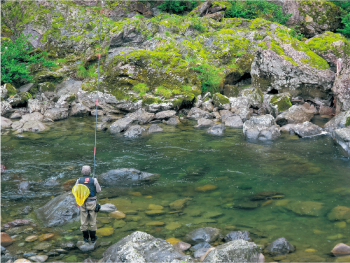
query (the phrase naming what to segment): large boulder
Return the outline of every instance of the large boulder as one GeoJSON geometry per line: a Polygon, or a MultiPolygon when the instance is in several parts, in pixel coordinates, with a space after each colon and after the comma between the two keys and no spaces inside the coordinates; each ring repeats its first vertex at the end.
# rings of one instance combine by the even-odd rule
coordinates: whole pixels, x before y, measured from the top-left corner
{"type": "Polygon", "coordinates": [[[119,119],[113,123],[112,124],[110,127],[110,132],[113,133],[119,133],[124,131],[128,129],[132,124],[135,121],[134,118],[124,117],[126,118],[119,119]]]}
{"type": "Polygon", "coordinates": [[[238,116],[232,116],[227,118],[226,117],[225,123],[224,121],[226,127],[234,128],[239,129],[243,128],[243,124],[242,119],[238,116]]]}
{"type": "Polygon", "coordinates": [[[212,119],[215,117],[212,114],[206,111],[200,110],[202,109],[197,108],[193,107],[195,108],[191,108],[190,112],[188,113],[187,118],[190,119],[197,120],[203,118],[208,119],[212,119]]]}
{"type": "Polygon", "coordinates": [[[245,98],[250,102],[251,106],[257,107],[261,107],[261,103],[262,104],[264,99],[262,91],[258,88],[249,88],[245,89],[240,92],[242,97],[245,98]]]}
{"type": "Polygon", "coordinates": [[[238,97],[240,98],[233,97],[229,99],[230,101],[231,107],[231,111],[241,118],[243,122],[244,122],[250,118],[252,113],[250,110],[251,102],[248,98],[244,97],[238,97]]]}
{"type": "Polygon", "coordinates": [[[33,112],[33,113],[23,115],[21,119],[21,122],[35,121],[42,121],[44,117],[41,113],[37,112],[33,112]]]}
{"type": "Polygon", "coordinates": [[[168,119],[175,116],[176,112],[177,111],[169,110],[167,111],[163,111],[156,113],[155,118],[156,119],[160,120],[167,119],[168,119]]]}
{"type": "Polygon", "coordinates": [[[65,119],[68,118],[68,108],[51,108],[53,109],[49,109],[45,112],[44,117],[50,119],[54,121],[59,120],[65,119]]]}
{"type": "Polygon", "coordinates": [[[40,132],[46,130],[47,128],[42,122],[38,121],[26,121],[21,128],[23,131],[40,132]]]}
{"type": "Polygon", "coordinates": [[[275,125],[275,120],[273,116],[271,115],[264,115],[260,116],[255,116],[251,118],[243,124],[243,132],[247,139],[254,140],[272,140],[276,139],[280,136],[280,132],[279,128],[275,125]]]}
{"type": "Polygon", "coordinates": [[[290,129],[289,127],[290,132],[294,132],[296,134],[300,137],[309,137],[318,135],[322,134],[323,129],[315,124],[312,123],[308,121],[307,121],[303,123],[293,124],[287,124],[290,125],[290,129]]]}
{"type": "Polygon", "coordinates": [[[203,227],[192,231],[185,236],[185,241],[191,244],[195,244],[205,242],[209,243],[214,241],[220,237],[220,229],[215,228],[211,227],[203,227]]]}
{"type": "Polygon", "coordinates": [[[1,117],[1,129],[6,128],[7,128],[11,127],[12,123],[12,122],[11,120],[6,118],[2,116],[1,117]]]}
{"type": "Polygon", "coordinates": [[[143,109],[139,109],[135,112],[127,115],[127,117],[133,119],[139,123],[137,124],[146,124],[150,122],[154,119],[155,115],[154,113],[150,113],[146,111],[143,109]]]}
{"type": "Polygon", "coordinates": [[[98,179],[101,184],[107,186],[131,185],[143,183],[151,181],[159,177],[159,174],[155,174],[144,172],[131,168],[123,168],[119,169],[111,170],[98,176],[98,179]]]}
{"type": "Polygon", "coordinates": [[[349,111],[343,112],[340,113],[333,118],[328,122],[324,125],[325,129],[326,130],[331,133],[332,133],[337,129],[344,128],[348,126],[350,126],[350,109],[349,111]]]}
{"type": "Polygon", "coordinates": [[[199,128],[204,127],[210,127],[215,125],[215,123],[211,120],[203,118],[199,119],[197,123],[198,123],[197,126],[194,126],[199,128]]]}
{"type": "Polygon", "coordinates": [[[219,109],[223,109],[230,110],[230,102],[228,98],[226,96],[219,93],[217,93],[213,95],[213,100],[214,106],[218,108],[219,109]]]}
{"type": "Polygon", "coordinates": [[[260,247],[254,243],[240,239],[238,240],[234,240],[218,246],[213,250],[208,253],[203,262],[213,263],[226,262],[238,262],[243,263],[254,262],[258,262],[260,254],[260,247]]]}
{"type": "Polygon", "coordinates": [[[36,209],[36,214],[38,219],[42,221],[45,227],[53,227],[63,225],[69,222],[73,222],[79,218],[79,208],[77,207],[75,199],[72,193],[68,192],[58,196],[49,201],[45,206],[36,209]]]}
{"type": "Polygon", "coordinates": [[[305,105],[294,105],[288,109],[288,110],[277,116],[276,121],[277,124],[281,126],[288,124],[301,123],[308,121],[310,121],[316,112],[317,112],[315,107],[314,106],[307,103],[303,104],[305,105]]]}
{"type": "Polygon", "coordinates": [[[108,248],[103,254],[103,262],[142,262],[146,263],[161,262],[175,262],[179,263],[192,261],[190,256],[187,256],[175,249],[174,246],[165,240],[158,238],[156,238],[148,234],[143,232],[137,231],[123,238],[113,245],[108,248]]]}
{"type": "Polygon", "coordinates": [[[75,103],[77,104],[73,105],[70,111],[70,116],[79,117],[86,116],[90,115],[91,111],[90,109],[81,103],[75,103]]]}
{"type": "Polygon", "coordinates": [[[350,126],[348,126],[348,127],[340,129],[335,130],[334,133],[334,137],[335,139],[344,149],[346,151],[350,154],[350,126]]]}

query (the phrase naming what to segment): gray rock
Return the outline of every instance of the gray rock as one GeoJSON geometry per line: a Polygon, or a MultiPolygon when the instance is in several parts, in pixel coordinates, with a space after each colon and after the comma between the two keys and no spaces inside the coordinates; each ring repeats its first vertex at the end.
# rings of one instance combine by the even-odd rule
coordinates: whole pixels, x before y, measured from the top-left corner
{"type": "Polygon", "coordinates": [[[37,112],[41,112],[43,107],[42,103],[37,99],[30,99],[29,98],[27,107],[29,112],[30,113],[37,112]]]}
{"type": "Polygon", "coordinates": [[[23,257],[27,258],[30,257],[37,255],[37,253],[31,252],[27,252],[29,253],[25,253],[24,252],[23,257]]]}
{"type": "Polygon", "coordinates": [[[212,112],[214,108],[214,104],[213,106],[212,101],[211,99],[209,100],[208,100],[202,103],[201,105],[201,109],[204,111],[212,112]]]}
{"type": "Polygon", "coordinates": [[[211,248],[201,248],[197,250],[194,252],[194,258],[200,258],[206,254],[206,252],[211,248]]]}
{"type": "Polygon", "coordinates": [[[107,249],[103,254],[102,262],[142,262],[146,263],[157,262],[170,262],[179,263],[182,261],[188,262],[191,261],[191,257],[183,254],[176,250],[171,244],[164,240],[159,238],[156,238],[148,234],[143,232],[137,231],[125,237],[107,249]]]}
{"type": "Polygon", "coordinates": [[[242,97],[247,99],[250,102],[251,106],[257,107],[261,107],[262,103],[263,103],[264,99],[262,91],[258,88],[246,88],[248,89],[243,89],[240,93],[242,97]]]}
{"type": "Polygon", "coordinates": [[[295,248],[289,241],[282,237],[282,238],[277,239],[270,244],[266,247],[265,252],[273,256],[284,255],[295,251],[295,248]]]}
{"type": "Polygon", "coordinates": [[[187,118],[190,119],[197,120],[203,118],[208,119],[212,119],[215,117],[212,114],[206,111],[204,111],[198,108],[191,108],[190,112],[188,113],[187,118]]]}
{"type": "Polygon", "coordinates": [[[106,113],[102,110],[97,110],[96,112],[96,109],[92,109],[90,113],[91,113],[92,116],[97,116],[95,115],[100,116],[104,116],[105,114],[106,113]]]}
{"type": "Polygon", "coordinates": [[[195,245],[190,248],[191,251],[196,251],[203,248],[209,248],[212,246],[207,242],[203,242],[199,243],[195,245]]]}
{"type": "Polygon", "coordinates": [[[250,234],[248,231],[230,231],[225,237],[225,242],[233,241],[236,240],[241,239],[247,241],[251,241],[250,234]]]}
{"type": "Polygon", "coordinates": [[[242,119],[238,116],[233,116],[226,118],[225,122],[225,126],[228,127],[239,129],[243,128],[243,124],[242,119]]]}
{"type": "Polygon", "coordinates": [[[12,112],[14,112],[14,110],[12,108],[12,107],[9,102],[5,101],[2,101],[1,104],[1,116],[8,117],[10,116],[12,112]]]}
{"type": "Polygon", "coordinates": [[[140,101],[134,102],[127,101],[116,105],[116,108],[123,111],[128,112],[134,112],[141,108],[142,106],[142,100],[138,100],[140,101]]]}
{"type": "Polygon", "coordinates": [[[203,227],[192,231],[185,236],[186,243],[187,242],[191,244],[195,244],[205,242],[212,242],[219,238],[220,234],[220,229],[209,227],[203,227]]]}
{"type": "Polygon", "coordinates": [[[260,248],[254,243],[239,239],[237,240],[231,241],[222,245],[217,246],[214,250],[210,251],[206,257],[203,262],[213,263],[224,262],[238,262],[243,263],[254,262],[258,262],[260,252],[260,248]]]}
{"type": "Polygon", "coordinates": [[[11,128],[17,130],[22,128],[24,124],[23,122],[19,121],[15,122],[13,122],[11,126],[11,128]]]}
{"type": "Polygon", "coordinates": [[[346,126],[346,124],[350,123],[350,109],[349,111],[343,112],[340,113],[333,118],[328,122],[324,125],[325,129],[326,130],[331,133],[333,133],[335,129],[345,128],[346,126]]]}
{"type": "Polygon", "coordinates": [[[209,128],[207,132],[208,133],[214,135],[223,135],[225,129],[225,125],[221,124],[216,124],[218,125],[215,125],[209,128]]]}
{"type": "Polygon", "coordinates": [[[38,121],[28,121],[24,123],[21,129],[23,129],[23,131],[40,132],[46,130],[47,128],[42,122],[38,121]]]}
{"type": "Polygon", "coordinates": [[[19,88],[19,92],[29,92],[34,85],[34,83],[29,83],[25,85],[24,85],[19,88]]]}
{"type": "Polygon", "coordinates": [[[41,243],[40,243],[34,247],[33,248],[34,250],[38,250],[41,251],[49,249],[52,245],[52,244],[47,242],[43,242],[41,243]]]}
{"type": "Polygon", "coordinates": [[[69,222],[73,222],[79,218],[79,208],[77,207],[75,199],[72,193],[68,192],[58,196],[49,201],[47,204],[40,208],[36,209],[36,213],[37,217],[41,220],[46,227],[51,227],[63,225],[69,222]]]}
{"type": "Polygon", "coordinates": [[[6,248],[2,246],[1,247],[1,254],[5,254],[6,248]]]}
{"type": "Polygon", "coordinates": [[[33,210],[31,206],[26,206],[22,209],[21,209],[20,213],[23,214],[28,214],[33,210]]]}
{"type": "Polygon", "coordinates": [[[345,150],[350,154],[350,126],[348,126],[348,127],[340,129],[335,130],[333,134],[335,139],[344,149],[345,150]]]}
{"type": "Polygon", "coordinates": [[[121,118],[123,119],[119,119],[113,123],[112,124],[110,127],[110,132],[113,133],[119,133],[124,131],[128,129],[134,121],[134,119],[130,118],[121,118]]]}
{"type": "Polygon", "coordinates": [[[198,108],[202,105],[203,101],[202,100],[202,96],[200,95],[199,94],[196,98],[194,106],[198,108]]]}
{"type": "Polygon", "coordinates": [[[162,120],[164,119],[168,119],[174,116],[175,116],[176,112],[177,111],[170,110],[166,110],[168,111],[164,111],[156,113],[155,118],[156,119],[162,120]]]}
{"type": "Polygon", "coordinates": [[[48,258],[48,256],[46,255],[37,255],[29,257],[29,259],[35,262],[45,262],[48,258]]]}
{"type": "Polygon", "coordinates": [[[191,244],[184,242],[180,241],[178,242],[174,245],[175,249],[177,249],[179,251],[184,251],[188,250],[191,246],[191,244]]]}
{"type": "Polygon", "coordinates": [[[11,114],[10,119],[20,119],[22,116],[23,115],[19,112],[13,112],[15,113],[11,114]]]}
{"type": "Polygon", "coordinates": [[[96,250],[94,249],[98,248],[98,243],[96,242],[90,242],[78,241],[76,246],[83,252],[86,252],[96,250]]]}
{"type": "Polygon", "coordinates": [[[66,95],[69,94],[77,94],[82,85],[82,81],[78,81],[71,79],[70,79],[63,81],[63,82],[56,85],[57,95],[60,96],[66,95]]]}
{"type": "Polygon", "coordinates": [[[312,105],[311,107],[308,103],[303,104],[305,105],[294,105],[291,107],[286,111],[277,116],[276,121],[276,122],[279,126],[283,126],[287,124],[302,123],[308,121],[310,121],[312,118],[317,112],[316,108],[312,105]]]}
{"type": "Polygon", "coordinates": [[[90,109],[81,103],[77,103],[71,108],[69,116],[70,115],[71,116],[77,117],[86,116],[90,115],[91,112],[90,109]]]}
{"type": "MultiPolygon", "coordinates": [[[[350,56],[347,55],[343,63],[342,69],[336,77],[333,85],[332,90],[334,93],[337,100],[337,107],[338,107],[343,111],[350,111],[350,91],[349,87],[350,79],[350,56]]],[[[338,50],[344,49],[344,46],[341,46],[338,50]]],[[[332,46],[337,42],[339,43],[339,41],[336,41],[336,42],[332,43],[332,46]]]]}
{"type": "Polygon", "coordinates": [[[23,123],[30,121],[42,121],[44,117],[41,113],[37,112],[33,112],[33,113],[23,115],[21,121],[23,123]]]}
{"type": "Polygon", "coordinates": [[[0,87],[0,97],[4,99],[7,99],[7,94],[8,92],[6,86],[8,85],[6,84],[0,87]]]}
{"type": "Polygon", "coordinates": [[[320,127],[312,123],[307,121],[307,122],[296,124],[289,130],[292,131],[296,134],[301,137],[309,137],[319,135],[321,134],[323,129],[320,127]]]}
{"type": "Polygon", "coordinates": [[[9,119],[2,116],[1,117],[1,129],[6,128],[7,128],[11,127],[12,123],[13,122],[9,119]]]}
{"type": "Polygon", "coordinates": [[[228,117],[234,116],[234,115],[231,111],[227,110],[220,110],[220,117],[223,123],[224,122],[225,122],[228,117]]]}
{"type": "Polygon", "coordinates": [[[215,123],[211,120],[203,118],[202,118],[198,120],[198,125],[194,127],[202,128],[200,127],[210,127],[215,125],[215,123]]]}
{"type": "Polygon", "coordinates": [[[156,124],[152,124],[148,129],[148,132],[151,133],[161,132],[164,130],[156,124]]]}
{"type": "Polygon", "coordinates": [[[160,104],[156,103],[154,103],[146,106],[146,110],[149,112],[155,113],[159,111],[161,111],[161,107],[160,104]]]}
{"type": "Polygon", "coordinates": [[[76,244],[70,241],[66,241],[68,242],[61,243],[60,246],[62,249],[66,249],[69,250],[74,249],[76,248],[76,244]]]}
{"type": "Polygon", "coordinates": [[[179,119],[179,117],[175,116],[176,117],[172,117],[168,120],[163,120],[163,124],[164,122],[165,124],[175,126],[180,124],[181,123],[179,119]]]}
{"type": "Polygon", "coordinates": [[[68,118],[68,109],[66,108],[52,108],[47,110],[44,115],[45,118],[48,118],[54,121],[60,120],[68,118]]]}
{"type": "Polygon", "coordinates": [[[27,181],[24,181],[20,182],[18,189],[19,187],[19,192],[23,193],[28,191],[30,186],[29,182],[27,181]]]}
{"type": "Polygon", "coordinates": [[[98,179],[101,184],[106,186],[129,185],[138,184],[151,181],[159,177],[159,174],[155,174],[144,172],[131,168],[123,168],[119,169],[111,170],[98,176],[98,179]]]}
{"type": "Polygon", "coordinates": [[[144,131],[146,131],[147,130],[139,125],[133,125],[131,126],[130,126],[124,134],[125,137],[130,138],[136,138],[141,136],[144,131]]]}
{"type": "Polygon", "coordinates": [[[98,212],[107,212],[107,213],[116,211],[117,209],[115,205],[114,204],[106,203],[108,204],[101,205],[100,211],[98,212]]]}
{"type": "Polygon", "coordinates": [[[263,115],[261,116],[255,116],[251,118],[243,124],[243,133],[246,137],[247,139],[254,140],[272,140],[276,139],[280,136],[280,132],[279,128],[275,125],[274,118],[273,116],[269,115],[263,115]]]}
{"type": "Polygon", "coordinates": [[[251,113],[250,109],[251,103],[249,99],[244,97],[238,97],[240,98],[231,97],[233,98],[229,98],[229,99],[231,106],[231,111],[233,112],[242,119],[243,123],[251,117],[251,113]]]}
{"type": "Polygon", "coordinates": [[[130,118],[136,121],[140,124],[146,124],[150,122],[154,119],[155,114],[154,113],[150,113],[146,111],[143,109],[139,109],[135,112],[130,114],[129,113],[126,117],[130,118]]]}

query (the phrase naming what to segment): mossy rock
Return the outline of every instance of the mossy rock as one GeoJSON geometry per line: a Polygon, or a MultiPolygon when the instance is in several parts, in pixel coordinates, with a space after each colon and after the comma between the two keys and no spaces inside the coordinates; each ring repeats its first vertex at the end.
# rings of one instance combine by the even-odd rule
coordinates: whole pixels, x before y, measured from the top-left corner
{"type": "Polygon", "coordinates": [[[8,83],[6,84],[7,94],[8,97],[15,96],[17,94],[17,90],[16,89],[12,84],[8,83]]]}
{"type": "Polygon", "coordinates": [[[347,117],[345,124],[345,127],[350,126],[350,117],[347,117]]]}
{"type": "Polygon", "coordinates": [[[39,90],[42,92],[54,92],[55,90],[55,84],[51,82],[43,82],[45,83],[41,83],[37,86],[39,86],[39,90]]]}
{"type": "Polygon", "coordinates": [[[145,106],[150,105],[156,103],[161,103],[162,101],[161,99],[147,95],[144,95],[142,99],[142,105],[145,106]]]}
{"type": "Polygon", "coordinates": [[[264,99],[262,91],[258,88],[248,88],[246,89],[245,89],[240,92],[242,97],[247,97],[251,102],[253,106],[258,106],[262,104],[264,99]]]}
{"type": "Polygon", "coordinates": [[[55,72],[49,71],[42,71],[38,73],[37,73],[35,77],[36,82],[41,83],[46,82],[50,82],[57,83],[61,81],[64,77],[60,74],[55,72]]]}
{"type": "Polygon", "coordinates": [[[67,97],[66,101],[69,103],[71,103],[77,99],[77,96],[74,94],[72,94],[68,97],[67,97]]]}
{"type": "Polygon", "coordinates": [[[12,107],[26,107],[27,105],[28,100],[32,98],[32,95],[30,93],[26,92],[22,92],[22,93],[17,94],[11,99],[10,103],[12,107]]]}
{"type": "Polygon", "coordinates": [[[288,93],[284,93],[284,94],[275,95],[270,99],[270,103],[275,106],[276,106],[279,112],[282,112],[288,110],[292,105],[292,104],[290,100],[292,96],[288,93]]]}
{"type": "Polygon", "coordinates": [[[217,93],[213,95],[213,102],[216,107],[222,107],[224,105],[229,103],[229,99],[225,96],[219,93],[217,93]]]}

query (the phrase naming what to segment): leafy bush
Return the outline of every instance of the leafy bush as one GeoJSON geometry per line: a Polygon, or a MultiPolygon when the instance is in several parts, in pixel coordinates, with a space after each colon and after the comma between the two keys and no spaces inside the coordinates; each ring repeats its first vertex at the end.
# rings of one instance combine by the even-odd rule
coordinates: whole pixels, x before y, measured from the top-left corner
{"type": "Polygon", "coordinates": [[[202,92],[204,93],[209,91],[213,94],[219,91],[220,82],[221,83],[223,78],[221,73],[222,73],[220,69],[206,63],[192,69],[199,71],[199,77],[202,83],[202,92]]]}
{"type": "Polygon", "coordinates": [[[14,41],[3,41],[1,45],[1,83],[11,83],[15,85],[21,81],[26,81],[33,82],[33,78],[30,74],[29,67],[31,65],[36,65],[36,68],[43,66],[46,67],[51,67],[56,66],[54,62],[46,60],[47,53],[39,50],[34,51],[29,41],[30,36],[25,36],[22,34],[14,41]]]}
{"type": "Polygon", "coordinates": [[[149,90],[149,89],[146,84],[142,83],[138,83],[137,85],[133,86],[133,90],[137,92],[138,92],[138,93],[140,97],[144,96],[149,90]]]}
{"type": "Polygon", "coordinates": [[[263,18],[270,21],[279,23],[285,25],[287,21],[292,14],[283,15],[282,7],[279,5],[268,1],[262,0],[254,1],[256,0],[249,0],[245,1],[229,1],[231,4],[230,8],[227,9],[225,13],[225,17],[229,18],[233,18],[235,17],[248,19],[263,18]]]}
{"type": "Polygon", "coordinates": [[[340,28],[336,30],[340,32],[343,34],[348,38],[350,38],[350,1],[337,1],[333,0],[332,2],[337,5],[341,7],[342,11],[342,13],[340,17],[342,22],[341,28],[340,28]]]}
{"type": "Polygon", "coordinates": [[[162,86],[160,86],[156,88],[156,92],[154,92],[158,95],[160,95],[167,99],[169,99],[172,95],[172,91],[165,88],[162,86]]]}
{"type": "Polygon", "coordinates": [[[190,11],[196,7],[197,5],[197,1],[189,0],[191,1],[172,1],[168,0],[166,1],[165,1],[160,5],[158,7],[159,10],[170,13],[181,14],[186,11],[190,11]]]}

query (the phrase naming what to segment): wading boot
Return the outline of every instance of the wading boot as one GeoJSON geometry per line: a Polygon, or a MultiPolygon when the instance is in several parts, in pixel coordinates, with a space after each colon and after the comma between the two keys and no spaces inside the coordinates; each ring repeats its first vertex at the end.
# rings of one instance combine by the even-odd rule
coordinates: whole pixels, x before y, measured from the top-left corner
{"type": "Polygon", "coordinates": [[[81,231],[83,232],[84,242],[89,242],[89,231],[88,230],[86,231],[81,231]]]}
{"type": "Polygon", "coordinates": [[[97,238],[96,235],[96,231],[90,231],[92,230],[89,231],[90,235],[91,242],[96,242],[97,238]]]}

